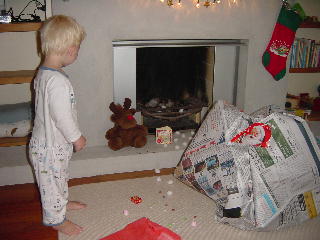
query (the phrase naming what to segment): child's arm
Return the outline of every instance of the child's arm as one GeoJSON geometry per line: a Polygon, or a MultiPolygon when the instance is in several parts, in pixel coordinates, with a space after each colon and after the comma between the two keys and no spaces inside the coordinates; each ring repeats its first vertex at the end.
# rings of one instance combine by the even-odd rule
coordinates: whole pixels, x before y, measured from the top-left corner
{"type": "Polygon", "coordinates": [[[76,117],[73,113],[72,106],[72,101],[74,101],[70,95],[70,91],[69,86],[64,79],[57,78],[52,80],[48,85],[48,95],[49,113],[56,126],[60,131],[68,142],[73,143],[77,142],[82,136],[81,132],[78,126],[78,123],[76,117]]]}

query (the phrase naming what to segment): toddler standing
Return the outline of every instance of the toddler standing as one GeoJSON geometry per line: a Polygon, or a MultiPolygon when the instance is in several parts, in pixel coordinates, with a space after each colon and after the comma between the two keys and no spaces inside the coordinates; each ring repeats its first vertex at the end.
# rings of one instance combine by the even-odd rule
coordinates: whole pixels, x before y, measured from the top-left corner
{"type": "Polygon", "coordinates": [[[42,203],[43,224],[51,227],[67,235],[75,235],[80,233],[84,229],[74,223],[66,219],[66,210],[75,210],[84,208],[86,205],[82,203],[74,201],[68,201],[68,164],[74,150],[79,151],[86,145],[86,139],[83,137],[78,125],[75,104],[75,95],[71,84],[67,75],[62,68],[71,64],[76,60],[81,43],[85,36],[84,30],[73,18],[62,15],[57,15],[47,19],[40,30],[41,48],[44,55],[44,59],[43,63],[40,67],[34,82],[35,96],[35,115],[33,131],[29,146],[29,156],[34,168],[42,203]]]}

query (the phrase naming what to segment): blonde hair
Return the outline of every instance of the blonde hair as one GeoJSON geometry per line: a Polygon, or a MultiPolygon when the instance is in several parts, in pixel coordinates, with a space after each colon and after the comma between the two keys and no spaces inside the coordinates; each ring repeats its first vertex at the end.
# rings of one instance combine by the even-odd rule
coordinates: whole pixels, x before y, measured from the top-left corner
{"type": "Polygon", "coordinates": [[[56,15],[47,19],[44,23],[40,30],[41,45],[42,53],[45,55],[52,53],[57,54],[63,54],[69,47],[74,46],[79,46],[83,40],[85,38],[86,34],[82,26],[77,23],[76,20],[71,17],[62,15],[56,15]]]}

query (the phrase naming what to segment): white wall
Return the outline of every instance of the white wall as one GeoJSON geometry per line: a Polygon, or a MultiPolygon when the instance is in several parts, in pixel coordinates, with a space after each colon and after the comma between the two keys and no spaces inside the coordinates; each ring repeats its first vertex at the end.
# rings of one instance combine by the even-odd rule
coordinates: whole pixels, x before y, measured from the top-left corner
{"type": "MultiPolygon", "coordinates": [[[[287,89],[287,76],[278,82],[274,80],[261,64],[261,57],[270,39],[281,5],[281,0],[238,0],[238,7],[230,6],[227,1],[213,8],[203,8],[197,9],[190,5],[193,0],[183,0],[184,7],[180,9],[172,9],[157,0],[71,0],[67,1],[55,0],[51,2],[53,14],[64,14],[73,16],[84,26],[87,32],[87,37],[81,47],[78,60],[72,65],[65,69],[70,76],[76,92],[80,126],[87,137],[89,146],[102,145],[106,142],[104,138],[105,131],[113,126],[109,118],[111,113],[108,108],[113,99],[113,63],[112,40],[121,39],[249,39],[246,83],[240,86],[245,91],[243,102],[245,110],[249,112],[268,104],[277,104],[283,106],[287,89]]],[[[22,67],[26,69],[37,65],[38,59],[30,53],[34,53],[34,46],[26,47],[11,45],[10,41],[14,41],[12,33],[0,34],[1,45],[0,50],[8,54],[13,53],[13,59],[5,66],[13,68],[11,64],[15,61],[15,67],[22,67]],[[3,39],[8,39],[7,46],[3,49],[3,39]],[[15,56],[22,54],[22,59],[15,56]],[[11,52],[7,51],[8,48],[14,49],[11,52]]],[[[308,2],[312,0],[301,0],[299,3],[308,2]]],[[[319,0],[313,0],[314,5],[318,4],[319,0]]],[[[4,70],[1,59],[0,70],[4,70]]]]}

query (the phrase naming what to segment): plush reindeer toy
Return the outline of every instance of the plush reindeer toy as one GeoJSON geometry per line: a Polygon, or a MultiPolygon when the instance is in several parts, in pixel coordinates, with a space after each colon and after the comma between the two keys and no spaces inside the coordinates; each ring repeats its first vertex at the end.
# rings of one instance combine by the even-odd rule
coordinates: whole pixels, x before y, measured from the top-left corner
{"type": "Polygon", "coordinates": [[[146,127],[142,125],[138,125],[136,120],[134,117],[136,110],[132,108],[130,109],[131,105],[131,101],[129,98],[125,98],[125,101],[122,107],[120,104],[111,103],[109,107],[113,113],[111,116],[111,121],[114,122],[114,127],[108,130],[105,136],[108,141],[108,146],[113,150],[118,150],[124,147],[131,146],[137,148],[143,147],[147,141],[146,137],[148,132],[146,127]]]}

